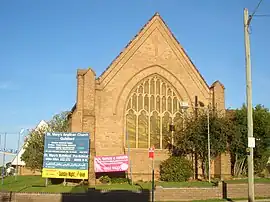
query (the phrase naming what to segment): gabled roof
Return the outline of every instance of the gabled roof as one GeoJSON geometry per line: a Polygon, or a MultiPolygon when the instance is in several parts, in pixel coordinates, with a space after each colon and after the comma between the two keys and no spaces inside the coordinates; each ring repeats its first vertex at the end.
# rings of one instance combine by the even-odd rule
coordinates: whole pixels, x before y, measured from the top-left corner
{"type": "Polygon", "coordinates": [[[210,88],[214,88],[215,86],[220,85],[224,90],[225,88],[225,86],[218,80],[214,82],[210,87],[210,88]]]}
{"type": "Polygon", "coordinates": [[[72,108],[69,114],[68,115],[68,120],[74,111],[75,111],[76,107],[76,103],[75,103],[72,108]]]}
{"type": "Polygon", "coordinates": [[[178,48],[183,51],[183,52],[186,56],[197,73],[202,80],[204,85],[208,88],[209,88],[208,84],[207,83],[198,70],[185,51],[168,26],[159,14],[157,11],[152,17],[140,30],[133,38],[125,47],[120,53],[111,63],[106,69],[97,79],[97,80],[102,81],[114,67],[117,60],[124,56],[126,53],[127,49],[135,44],[136,41],[142,34],[155,20],[159,20],[164,26],[168,31],[172,37],[177,43],[178,44],[178,48]]]}
{"type": "MultiPolygon", "coordinates": [[[[80,76],[85,76],[83,75],[87,74],[88,71],[92,71],[94,74],[95,75],[96,75],[92,68],[87,68],[89,69],[78,69],[77,72],[77,78],[80,74],[80,76]]],[[[69,114],[68,115],[68,120],[74,111],[75,111],[76,107],[76,103],[75,103],[72,108],[69,114]]]]}

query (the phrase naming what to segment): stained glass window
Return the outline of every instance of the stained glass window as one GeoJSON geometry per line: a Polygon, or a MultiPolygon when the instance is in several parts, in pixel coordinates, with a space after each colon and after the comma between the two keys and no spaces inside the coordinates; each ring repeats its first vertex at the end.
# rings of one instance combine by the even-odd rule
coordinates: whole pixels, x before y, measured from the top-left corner
{"type": "Polygon", "coordinates": [[[176,130],[180,130],[183,122],[182,116],[182,112],[179,106],[180,100],[177,94],[175,89],[168,82],[157,75],[152,75],[154,76],[148,77],[139,83],[132,91],[128,99],[126,111],[126,128],[128,136],[126,142],[131,148],[148,148],[154,145],[156,149],[165,149],[172,136],[172,135],[168,128],[170,124],[176,125],[176,130]]]}

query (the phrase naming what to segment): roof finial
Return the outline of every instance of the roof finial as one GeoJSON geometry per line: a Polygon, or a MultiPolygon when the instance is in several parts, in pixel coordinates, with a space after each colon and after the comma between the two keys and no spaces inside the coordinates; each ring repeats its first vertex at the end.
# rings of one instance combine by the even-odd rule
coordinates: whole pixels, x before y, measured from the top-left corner
{"type": "Polygon", "coordinates": [[[153,15],[156,16],[160,16],[159,12],[157,12],[153,15]]]}

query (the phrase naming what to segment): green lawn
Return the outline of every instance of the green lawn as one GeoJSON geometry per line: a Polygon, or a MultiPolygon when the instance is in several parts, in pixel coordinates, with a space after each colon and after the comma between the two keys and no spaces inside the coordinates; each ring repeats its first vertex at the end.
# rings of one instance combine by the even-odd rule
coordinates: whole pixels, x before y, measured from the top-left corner
{"type": "MultiPolygon", "coordinates": [[[[18,192],[38,192],[61,193],[68,192],[75,193],[82,193],[88,190],[88,186],[63,186],[62,184],[56,185],[49,184],[49,186],[45,188],[45,180],[39,176],[18,176],[18,180],[16,182],[14,177],[8,177],[4,179],[4,186],[0,185],[0,190],[18,192]]],[[[139,182],[132,185],[127,183],[117,184],[111,184],[109,185],[105,184],[101,184],[89,188],[94,188],[100,190],[132,190],[147,189],[151,189],[151,182],[139,182]]],[[[216,185],[214,183],[210,183],[203,181],[196,181],[192,182],[156,182],[155,186],[161,186],[165,188],[170,188],[191,187],[212,187],[216,185]]],[[[242,179],[238,180],[231,180],[225,182],[229,183],[247,183],[247,179],[242,179]]],[[[260,178],[262,179],[255,179],[255,183],[270,183],[270,179],[260,178]]]]}
{"type": "MultiPolygon", "coordinates": [[[[53,185],[49,184],[49,186],[45,188],[45,180],[39,176],[18,176],[18,180],[16,182],[14,177],[8,177],[4,179],[4,183],[3,187],[0,182],[0,191],[26,192],[30,192],[65,193],[84,193],[88,191],[88,186],[64,186],[61,184],[57,185],[53,185]]],[[[137,190],[142,188],[145,189],[151,189],[151,183],[142,182],[137,184],[136,183],[132,186],[127,183],[120,184],[102,185],[98,185],[94,188],[100,190],[102,189],[111,190],[137,190]]],[[[211,187],[215,185],[207,182],[201,182],[195,181],[193,182],[178,182],[180,183],[172,182],[157,182],[156,185],[161,186],[168,188],[176,187],[211,187]]],[[[216,199],[212,200],[195,200],[192,202],[219,202],[227,200],[216,199]]],[[[240,180],[234,180],[226,181],[229,183],[246,183],[247,181],[245,178],[240,180]]],[[[256,179],[255,182],[260,183],[270,183],[270,179],[256,179]]]]}
{"type": "MultiPolygon", "coordinates": [[[[52,193],[67,192],[78,192],[82,193],[87,191],[88,187],[82,186],[63,186],[62,184],[56,185],[49,184],[49,186],[45,188],[45,180],[39,176],[18,176],[17,182],[14,177],[6,177],[4,180],[4,184],[0,186],[0,190],[20,192],[48,192],[52,193]]],[[[127,183],[117,184],[100,184],[93,188],[95,188],[99,190],[103,189],[108,190],[127,190],[150,189],[152,188],[151,182],[139,182],[132,185],[127,183]]],[[[155,186],[161,186],[165,188],[169,188],[190,187],[211,187],[215,185],[207,182],[200,182],[194,181],[196,182],[156,182],[155,186]]]]}
{"type": "Polygon", "coordinates": [[[39,176],[18,176],[17,182],[16,180],[15,182],[15,177],[6,177],[4,180],[4,184],[2,185],[1,183],[0,188],[0,189],[5,191],[22,192],[48,192],[52,193],[67,192],[85,192],[85,188],[81,186],[79,187],[72,187],[60,185],[50,185],[47,187],[45,187],[45,179],[44,179],[39,176]]]}

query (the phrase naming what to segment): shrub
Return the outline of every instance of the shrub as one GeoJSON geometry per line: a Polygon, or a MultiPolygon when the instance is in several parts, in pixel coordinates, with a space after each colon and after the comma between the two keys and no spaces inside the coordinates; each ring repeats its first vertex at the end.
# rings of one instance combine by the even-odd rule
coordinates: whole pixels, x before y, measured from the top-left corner
{"type": "Polygon", "coordinates": [[[118,184],[119,182],[119,184],[123,183],[127,183],[128,181],[128,179],[126,178],[122,178],[118,177],[120,178],[114,177],[112,179],[111,177],[111,182],[114,184],[118,184]]]}
{"type": "Polygon", "coordinates": [[[193,174],[193,170],[192,165],[190,161],[182,157],[171,156],[171,157],[164,161],[160,164],[160,179],[163,181],[179,182],[183,181],[187,181],[193,174]]]}
{"type": "Polygon", "coordinates": [[[99,179],[99,181],[103,184],[110,184],[111,182],[111,178],[109,176],[105,175],[106,176],[101,176],[99,179]]]}

